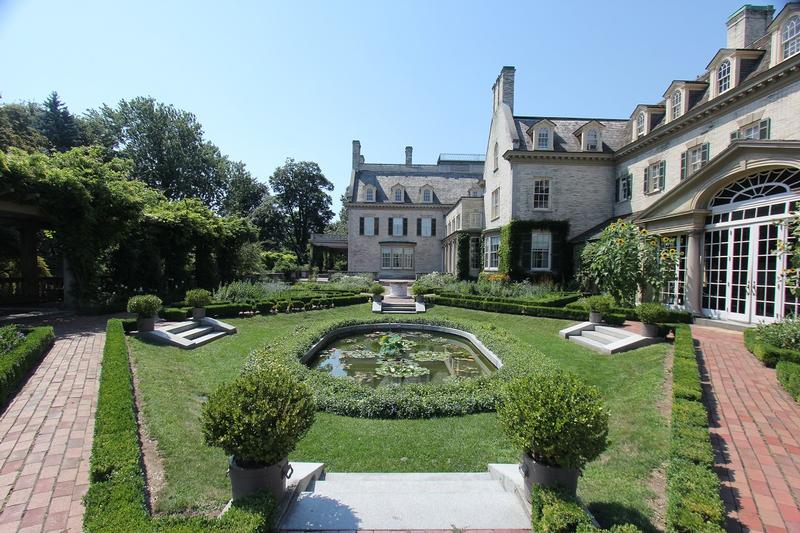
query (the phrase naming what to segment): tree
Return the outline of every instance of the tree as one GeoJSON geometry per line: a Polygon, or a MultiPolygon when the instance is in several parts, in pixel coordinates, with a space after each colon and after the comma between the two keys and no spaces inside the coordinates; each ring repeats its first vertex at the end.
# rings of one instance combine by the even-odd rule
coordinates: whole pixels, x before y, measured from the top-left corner
{"type": "Polygon", "coordinates": [[[169,199],[199,198],[208,206],[215,209],[221,205],[226,192],[228,166],[217,147],[204,139],[202,127],[193,114],[156,101],[152,98],[137,97],[129,101],[121,100],[116,109],[103,105],[99,111],[90,111],[85,118],[87,133],[92,143],[101,145],[132,161],[134,177],[161,191],[169,199]]]}
{"type": "Polygon", "coordinates": [[[340,198],[341,206],[337,220],[329,224],[325,230],[326,233],[338,235],[347,235],[347,230],[348,220],[346,204],[348,201],[347,195],[342,194],[340,198]]]}
{"type": "Polygon", "coordinates": [[[19,104],[8,104],[0,105],[0,151],[7,151],[10,147],[15,147],[27,152],[45,151],[51,148],[50,142],[36,127],[42,109],[35,103],[21,103],[19,104]]]}
{"type": "Polygon", "coordinates": [[[317,163],[304,161],[297,162],[289,157],[283,166],[277,168],[270,178],[270,185],[275,195],[277,211],[285,218],[288,227],[287,236],[287,245],[297,256],[301,263],[307,262],[309,244],[311,233],[323,231],[333,215],[331,208],[331,198],[328,192],[333,190],[333,184],[326,179],[317,163]]]}
{"type": "Polygon", "coordinates": [[[255,179],[241,162],[231,162],[225,157],[223,163],[227,168],[225,172],[227,178],[226,193],[221,206],[221,214],[226,215],[235,215],[247,217],[261,204],[264,197],[268,192],[268,188],[266,184],[261,183],[255,179]]]}
{"type": "Polygon", "coordinates": [[[264,248],[273,249],[280,249],[285,245],[286,239],[286,226],[285,219],[279,210],[274,197],[267,193],[263,196],[260,204],[253,210],[248,218],[253,225],[258,229],[258,238],[264,248]]]}
{"type": "Polygon", "coordinates": [[[55,150],[62,152],[81,145],[82,137],[78,122],[58,96],[57,92],[53,91],[45,101],[38,119],[38,129],[50,142],[55,150]]]}

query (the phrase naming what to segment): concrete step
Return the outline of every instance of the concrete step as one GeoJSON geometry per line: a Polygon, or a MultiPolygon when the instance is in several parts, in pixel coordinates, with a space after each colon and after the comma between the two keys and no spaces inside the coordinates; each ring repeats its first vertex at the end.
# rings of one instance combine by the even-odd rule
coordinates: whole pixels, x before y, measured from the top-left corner
{"type": "Polygon", "coordinates": [[[575,342],[584,346],[591,349],[605,353],[610,353],[610,351],[605,343],[601,343],[597,341],[582,335],[576,335],[568,337],[570,341],[575,342]]]}
{"type": "Polygon", "coordinates": [[[198,326],[198,322],[191,320],[187,320],[189,321],[184,321],[162,326],[158,324],[156,325],[156,329],[162,330],[168,332],[172,334],[177,335],[183,332],[194,328],[198,326]]]}
{"type": "Polygon", "coordinates": [[[632,333],[624,329],[614,327],[597,325],[593,330],[607,335],[615,336],[620,339],[622,339],[630,337],[632,333]]]}
{"type": "Polygon", "coordinates": [[[422,481],[406,480],[389,482],[385,481],[334,481],[320,480],[315,483],[313,490],[314,494],[329,495],[335,495],[347,493],[398,494],[415,494],[432,490],[439,493],[483,493],[501,491],[503,486],[497,481],[487,478],[483,480],[473,481],[422,481]]]}
{"type": "Polygon", "coordinates": [[[204,336],[210,332],[214,331],[214,328],[210,326],[200,326],[185,330],[177,334],[181,337],[191,340],[204,336]]]}
{"type": "Polygon", "coordinates": [[[216,339],[224,336],[228,334],[227,332],[223,331],[215,331],[205,335],[192,339],[192,343],[191,347],[198,347],[210,342],[216,339]]]}
{"type": "Polygon", "coordinates": [[[614,336],[600,332],[595,330],[596,331],[583,331],[580,335],[586,338],[591,339],[601,344],[611,344],[620,340],[622,340],[618,337],[614,336]]]}

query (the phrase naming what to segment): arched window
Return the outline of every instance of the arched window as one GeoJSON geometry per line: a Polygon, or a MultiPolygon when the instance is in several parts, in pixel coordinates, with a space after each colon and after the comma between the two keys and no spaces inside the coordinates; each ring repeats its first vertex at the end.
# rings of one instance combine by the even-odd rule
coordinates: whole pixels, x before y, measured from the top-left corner
{"type": "Polygon", "coordinates": [[[499,167],[499,146],[497,142],[496,142],[494,146],[493,158],[494,170],[497,170],[499,167]]]}
{"type": "Polygon", "coordinates": [[[710,203],[709,207],[717,207],[743,201],[787,193],[800,188],[800,170],[794,169],[780,169],[761,172],[747,177],[729,185],[717,193],[710,203]]]}
{"type": "Polygon", "coordinates": [[[800,52],[800,16],[795,15],[789,19],[783,27],[782,34],[783,56],[784,59],[788,58],[800,52]]]}
{"type": "Polygon", "coordinates": [[[537,137],[537,141],[536,148],[541,150],[545,150],[549,149],[550,143],[550,129],[546,127],[538,129],[537,137]]]}
{"type": "Polygon", "coordinates": [[[677,90],[673,93],[671,102],[672,106],[671,108],[672,116],[673,120],[681,116],[682,112],[682,95],[680,90],[677,90]]]}
{"type": "Polygon", "coordinates": [[[718,95],[730,89],[731,81],[731,66],[730,61],[726,59],[726,60],[722,62],[718,68],[717,75],[717,81],[718,95]]]}
{"type": "Polygon", "coordinates": [[[645,113],[641,111],[637,118],[636,127],[637,137],[643,136],[645,133],[645,113]]]}
{"type": "Polygon", "coordinates": [[[586,151],[599,151],[598,133],[596,129],[592,129],[586,132],[586,151]]]}

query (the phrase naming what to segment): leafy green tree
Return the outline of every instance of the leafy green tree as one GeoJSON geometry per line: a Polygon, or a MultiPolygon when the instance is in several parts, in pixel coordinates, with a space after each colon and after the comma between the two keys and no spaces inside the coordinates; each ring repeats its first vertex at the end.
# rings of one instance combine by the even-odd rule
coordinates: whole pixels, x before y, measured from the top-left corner
{"type": "Polygon", "coordinates": [[[231,162],[226,159],[223,164],[227,166],[226,173],[227,178],[226,193],[221,206],[221,213],[225,215],[235,215],[247,217],[261,204],[264,197],[268,192],[268,186],[255,179],[241,162],[231,162]]]}
{"type": "Polygon", "coordinates": [[[337,219],[328,225],[324,232],[337,235],[347,235],[347,229],[348,219],[346,205],[345,205],[348,200],[347,195],[342,194],[340,198],[341,206],[337,219]]]}
{"type": "Polygon", "coordinates": [[[82,137],[78,121],[70,112],[67,107],[60,99],[57,92],[53,91],[45,101],[38,117],[38,129],[49,141],[55,150],[62,152],[81,145],[82,137]]]}
{"type": "Polygon", "coordinates": [[[20,104],[8,104],[0,105],[0,151],[7,151],[10,147],[15,147],[27,152],[44,151],[49,150],[51,146],[49,140],[36,128],[42,109],[36,103],[22,103],[20,104]]]}
{"type": "Polygon", "coordinates": [[[305,161],[296,162],[289,157],[283,166],[277,168],[270,178],[270,186],[274,193],[278,212],[283,216],[288,227],[286,234],[286,244],[297,256],[301,264],[308,261],[308,249],[311,233],[323,231],[333,215],[329,191],[333,191],[333,185],[323,174],[317,163],[305,161]]]}
{"type": "Polygon", "coordinates": [[[274,197],[269,194],[265,194],[262,198],[261,202],[251,213],[248,217],[250,221],[258,230],[258,238],[264,248],[269,249],[280,249],[284,247],[286,240],[286,221],[283,215],[279,210],[274,197]]]}

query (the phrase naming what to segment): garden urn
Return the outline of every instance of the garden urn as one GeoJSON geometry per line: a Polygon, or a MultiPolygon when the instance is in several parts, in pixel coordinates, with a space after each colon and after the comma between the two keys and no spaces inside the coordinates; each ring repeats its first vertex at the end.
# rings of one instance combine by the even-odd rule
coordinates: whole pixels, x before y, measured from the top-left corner
{"type": "Polygon", "coordinates": [[[645,337],[651,338],[660,337],[660,327],[658,324],[650,323],[643,323],[643,331],[642,335],[645,337]]]}
{"type": "Polygon", "coordinates": [[[280,502],[286,489],[286,480],[291,477],[293,470],[286,458],[273,465],[251,468],[245,468],[238,465],[232,456],[229,460],[229,475],[231,483],[232,497],[234,501],[258,492],[265,490],[269,491],[276,503],[280,502]]]}
{"type": "Polygon", "coordinates": [[[594,311],[590,311],[589,314],[589,321],[594,324],[598,324],[602,322],[602,313],[600,312],[594,311]]]}
{"type": "Polygon", "coordinates": [[[575,496],[576,494],[578,479],[580,473],[579,469],[564,468],[545,465],[536,461],[529,453],[523,453],[522,456],[520,470],[523,476],[525,486],[526,494],[529,500],[532,488],[534,485],[546,488],[554,488],[559,487],[569,495],[575,496]]]}
{"type": "Polygon", "coordinates": [[[137,317],[137,332],[147,332],[154,331],[155,321],[155,317],[137,317]]]}
{"type": "Polygon", "coordinates": [[[196,320],[203,319],[206,315],[206,311],[204,307],[193,307],[192,310],[192,318],[196,320]]]}

